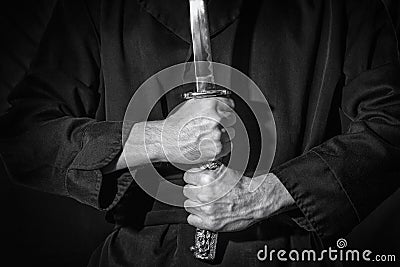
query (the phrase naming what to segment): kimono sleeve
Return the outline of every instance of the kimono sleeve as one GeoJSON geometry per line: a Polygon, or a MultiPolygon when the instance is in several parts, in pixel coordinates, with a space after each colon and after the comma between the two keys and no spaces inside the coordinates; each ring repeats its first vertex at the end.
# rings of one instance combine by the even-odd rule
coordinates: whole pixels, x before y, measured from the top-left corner
{"type": "MultiPolygon", "coordinates": [[[[121,132],[123,129],[122,122],[109,122],[96,120],[100,99],[99,89],[102,85],[99,33],[94,9],[85,1],[68,0],[58,2],[40,46],[38,54],[28,74],[13,91],[9,98],[11,107],[1,119],[0,148],[1,156],[12,179],[23,185],[43,191],[73,198],[85,204],[98,208],[110,209],[111,207],[100,207],[100,193],[103,182],[103,175],[101,169],[111,162],[122,150],[121,132]]],[[[132,176],[121,176],[117,182],[118,187],[113,205],[118,201],[132,180],[132,176]]]]}
{"type": "Polygon", "coordinates": [[[348,21],[345,60],[343,71],[346,77],[346,83],[342,90],[341,110],[349,124],[341,134],[330,139],[300,156],[278,167],[272,171],[281,180],[293,197],[307,220],[323,240],[333,240],[348,233],[400,186],[400,178],[400,74],[396,38],[389,18],[381,2],[370,0],[357,5],[355,1],[346,1],[348,21]]]}

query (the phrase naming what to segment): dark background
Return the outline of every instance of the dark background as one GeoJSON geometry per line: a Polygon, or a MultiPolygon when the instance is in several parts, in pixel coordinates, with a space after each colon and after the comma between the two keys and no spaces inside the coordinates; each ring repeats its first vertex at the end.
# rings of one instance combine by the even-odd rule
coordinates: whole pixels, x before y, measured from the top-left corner
{"type": "MultiPolygon", "coordinates": [[[[0,213],[1,233],[0,264],[4,266],[85,266],[92,252],[104,239],[112,229],[112,225],[105,223],[104,214],[89,207],[84,206],[72,200],[34,191],[14,185],[6,174],[4,166],[0,163],[0,199],[2,206],[0,213]]],[[[6,97],[9,92],[24,76],[34,55],[56,0],[16,0],[1,2],[0,10],[0,115],[7,109],[6,97]]],[[[371,249],[374,253],[395,254],[400,265],[400,191],[398,191],[347,237],[350,246],[361,249],[371,249]]],[[[400,0],[386,0],[394,25],[399,33],[400,0]]]]}

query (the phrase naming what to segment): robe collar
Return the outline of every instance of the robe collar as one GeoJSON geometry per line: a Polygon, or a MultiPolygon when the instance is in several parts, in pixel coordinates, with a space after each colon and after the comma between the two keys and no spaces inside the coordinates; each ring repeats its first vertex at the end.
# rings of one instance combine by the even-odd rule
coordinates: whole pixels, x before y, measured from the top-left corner
{"type": "MultiPolygon", "coordinates": [[[[143,9],[149,13],[157,20],[167,28],[186,42],[191,43],[190,23],[189,12],[189,0],[137,0],[143,9]]],[[[227,27],[234,21],[236,20],[240,13],[240,9],[243,0],[209,0],[207,5],[208,11],[210,32],[211,38],[227,27]]]]}

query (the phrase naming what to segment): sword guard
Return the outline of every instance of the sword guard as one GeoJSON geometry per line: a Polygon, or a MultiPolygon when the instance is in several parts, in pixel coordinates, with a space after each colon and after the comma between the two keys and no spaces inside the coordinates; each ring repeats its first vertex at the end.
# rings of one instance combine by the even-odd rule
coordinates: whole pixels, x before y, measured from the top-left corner
{"type": "Polygon", "coordinates": [[[208,90],[200,92],[188,92],[183,94],[183,98],[187,100],[192,99],[198,99],[216,97],[225,97],[230,95],[232,93],[228,90],[224,89],[214,89],[212,90],[208,90]]]}

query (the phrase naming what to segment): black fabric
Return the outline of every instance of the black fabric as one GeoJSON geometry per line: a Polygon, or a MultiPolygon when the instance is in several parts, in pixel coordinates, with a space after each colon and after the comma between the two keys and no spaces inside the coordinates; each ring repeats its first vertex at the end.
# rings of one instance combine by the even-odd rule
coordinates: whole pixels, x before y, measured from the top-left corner
{"type": "Polygon", "coordinates": [[[4,113],[9,106],[6,100],[9,93],[16,85],[27,73],[31,62],[37,51],[41,39],[56,1],[54,0],[40,0],[35,2],[25,1],[19,1],[16,3],[13,1],[4,1],[1,3],[0,18],[0,31],[2,41],[0,45],[0,56],[1,60],[0,71],[0,114],[4,113]]]}
{"type": "MultiPolygon", "coordinates": [[[[395,0],[382,0],[383,2],[386,6],[391,18],[393,22],[393,25],[398,36],[400,32],[400,2],[395,0]]],[[[400,51],[400,44],[398,41],[399,49],[400,51]]]]}
{"type": "Polygon", "coordinates": [[[195,259],[189,251],[189,247],[193,245],[194,228],[186,224],[171,224],[145,227],[140,232],[131,227],[117,228],[93,254],[88,266],[197,266],[303,266],[340,266],[339,263],[330,263],[325,261],[317,262],[290,262],[282,263],[277,260],[262,262],[257,259],[256,253],[267,244],[269,248],[277,250],[292,247],[300,251],[312,247],[318,251],[323,247],[315,233],[302,231],[287,217],[280,217],[257,224],[245,231],[236,233],[220,233],[218,237],[217,254],[215,261],[211,262],[206,262],[195,259]]]}
{"type": "MultiPolygon", "coordinates": [[[[328,242],[347,233],[399,187],[399,169],[396,163],[400,157],[400,119],[399,66],[396,40],[391,22],[382,3],[374,0],[362,1],[291,1],[263,1],[254,12],[256,19],[253,26],[249,24],[249,50],[244,51],[248,61],[248,74],[259,86],[271,105],[276,123],[278,139],[276,155],[272,170],[289,190],[305,218],[322,240],[328,242]]],[[[19,183],[45,191],[71,197],[83,203],[115,213],[114,219],[129,213],[147,213],[146,209],[140,210],[130,209],[131,201],[123,201],[129,187],[136,186],[128,172],[115,179],[116,191],[114,198],[107,207],[100,207],[102,186],[106,185],[101,170],[121,152],[122,119],[129,100],[141,83],[158,71],[188,59],[191,44],[187,42],[188,23],[175,23],[188,16],[179,4],[188,2],[176,0],[165,9],[165,3],[159,5],[154,1],[59,1],[35,62],[29,74],[12,93],[9,100],[12,107],[0,122],[7,129],[1,133],[1,152],[9,171],[19,183]],[[173,7],[181,10],[182,14],[175,13],[173,7]]],[[[192,242],[192,229],[185,224],[167,225],[161,224],[139,228],[128,225],[117,229],[107,241],[103,249],[101,264],[118,264],[151,260],[157,262],[190,257],[186,245],[192,242]],[[176,246],[157,247],[158,242],[162,242],[162,235],[179,241],[176,246]],[[150,249],[156,254],[142,255],[150,249]]],[[[238,52],[233,53],[240,23],[240,6],[238,1],[222,1],[210,11],[214,60],[230,65],[243,55],[238,52]]],[[[277,247],[292,247],[296,240],[302,240],[303,248],[316,246],[309,238],[316,235],[292,224],[294,233],[268,240],[277,247]]],[[[246,242],[230,240],[226,244],[221,264],[226,265],[237,260],[251,260],[241,252],[246,242]]],[[[162,106],[157,106],[149,119],[163,119],[162,106]]],[[[261,243],[253,242],[246,252],[254,256],[261,243]]],[[[155,92],[149,91],[147,102],[155,92]]],[[[268,224],[261,228],[268,232],[268,224]]]]}

